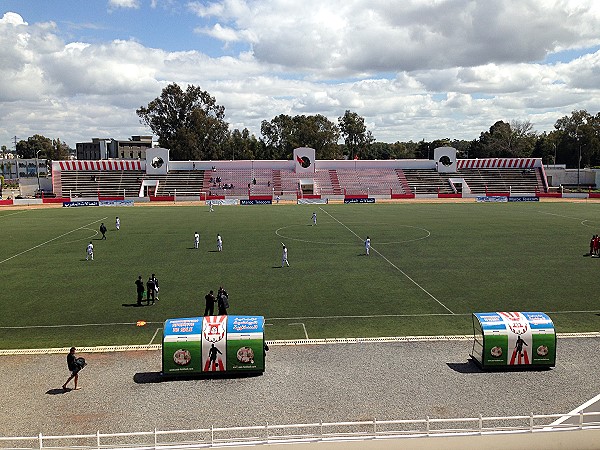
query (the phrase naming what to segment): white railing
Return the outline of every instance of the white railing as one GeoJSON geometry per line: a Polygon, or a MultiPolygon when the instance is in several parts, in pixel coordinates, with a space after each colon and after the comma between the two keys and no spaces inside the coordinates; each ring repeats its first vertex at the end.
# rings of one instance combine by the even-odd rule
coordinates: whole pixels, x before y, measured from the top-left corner
{"type": "Polygon", "coordinates": [[[599,412],[589,413],[582,413],[569,414],[529,415],[498,417],[451,418],[429,418],[413,420],[379,420],[351,422],[325,422],[284,425],[272,425],[268,424],[256,426],[178,430],[164,431],[159,430],[123,433],[102,433],[60,436],[39,434],[31,437],[0,437],[0,448],[39,449],[45,448],[60,449],[70,448],[87,449],[132,448],[141,449],[207,448],[237,445],[257,445],[283,443],[322,442],[403,438],[484,435],[498,434],[548,432],[555,431],[600,429],[599,412]]]}

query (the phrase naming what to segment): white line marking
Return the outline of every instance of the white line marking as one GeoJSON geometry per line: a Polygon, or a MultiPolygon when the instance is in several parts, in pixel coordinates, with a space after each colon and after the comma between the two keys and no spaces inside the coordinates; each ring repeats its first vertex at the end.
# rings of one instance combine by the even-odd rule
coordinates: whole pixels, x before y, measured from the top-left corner
{"type": "MultiPolygon", "coordinates": [[[[371,245],[371,249],[380,256],[393,267],[402,274],[416,286],[445,309],[452,314],[456,314],[429,292],[413,279],[406,273],[398,267],[382,254],[378,251],[371,245]]],[[[360,240],[362,241],[362,238],[352,230],[321,207],[319,209],[336,221],[354,235],[360,240]]]]}
{"type": "Polygon", "coordinates": [[[157,328],[155,332],[152,337],[152,338],[148,344],[148,345],[152,345],[152,343],[158,333],[162,328],[158,327],[160,328],[157,328]]]}
{"type": "Polygon", "coordinates": [[[1,264],[21,255],[38,248],[55,240],[91,225],[100,221],[105,220],[109,217],[104,217],[104,218],[94,221],[73,230],[69,231],[49,240],[21,252],[3,260],[0,263],[1,264]]]}
{"type": "MultiPolygon", "coordinates": [[[[471,316],[471,313],[422,313],[420,314],[394,314],[372,315],[343,315],[321,316],[282,317],[265,317],[265,321],[307,320],[323,320],[376,318],[429,317],[442,317],[446,316],[450,317],[471,316]]],[[[88,327],[95,326],[110,326],[129,325],[133,326],[137,323],[90,323],[86,324],[70,324],[48,325],[12,326],[0,326],[0,329],[31,329],[54,328],[88,327]]],[[[581,311],[548,311],[547,314],[583,314],[590,313],[599,314],[600,310],[591,310],[587,311],[583,310],[581,311]]],[[[600,333],[600,331],[596,332],[566,333],[557,333],[557,335],[562,335],[565,337],[578,337],[596,335],[600,333]]],[[[147,324],[161,324],[164,322],[147,322],[147,324]]],[[[267,322],[265,325],[274,325],[267,322]]]]}
{"type": "MultiPolygon", "coordinates": [[[[90,323],[86,324],[71,324],[49,325],[43,325],[21,326],[4,326],[0,327],[0,329],[25,329],[48,328],[54,328],[77,327],[102,326],[130,325],[136,325],[136,323],[90,323]]],[[[162,322],[155,322],[156,325],[162,322]]],[[[151,324],[152,322],[146,322],[151,324]]]]}
{"type": "Polygon", "coordinates": [[[4,214],[0,215],[0,219],[3,218],[7,217],[12,215],[19,214],[27,212],[29,212],[29,210],[21,210],[23,211],[19,211],[12,213],[4,214]]]}
{"type": "MultiPolygon", "coordinates": [[[[303,229],[307,225],[288,225],[279,228],[275,230],[275,234],[284,239],[289,240],[300,242],[317,244],[330,245],[354,245],[353,243],[341,242],[331,242],[321,241],[302,239],[292,237],[281,234],[280,231],[288,228],[297,227],[303,229]]],[[[414,226],[406,225],[397,225],[397,227],[412,228],[423,231],[427,234],[426,235],[418,238],[397,241],[385,242],[378,242],[378,245],[398,244],[414,242],[425,239],[429,238],[431,236],[431,232],[424,228],[414,226]]],[[[380,225],[388,225],[386,224],[377,224],[380,225]]],[[[328,224],[331,222],[325,222],[328,224]]]]}
{"type": "Polygon", "coordinates": [[[429,317],[450,316],[448,317],[457,316],[470,316],[473,314],[437,313],[426,313],[422,314],[396,314],[374,315],[347,315],[325,316],[315,316],[293,317],[280,317],[266,318],[266,320],[304,320],[313,319],[311,320],[320,319],[343,319],[380,318],[409,317],[429,317]]]}
{"type": "Polygon", "coordinates": [[[309,337],[304,323],[290,323],[292,324],[288,324],[288,326],[297,325],[301,325],[304,331],[305,336],[308,341],[309,337]]]}

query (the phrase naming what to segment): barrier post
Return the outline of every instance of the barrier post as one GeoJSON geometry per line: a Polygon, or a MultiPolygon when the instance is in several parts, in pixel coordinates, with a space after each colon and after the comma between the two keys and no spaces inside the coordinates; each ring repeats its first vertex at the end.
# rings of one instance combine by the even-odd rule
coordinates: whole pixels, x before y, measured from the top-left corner
{"type": "Polygon", "coordinates": [[[43,437],[41,431],[38,436],[38,439],[39,449],[42,449],[43,447],[43,437]]]}
{"type": "Polygon", "coordinates": [[[528,431],[533,432],[534,424],[534,419],[532,411],[530,414],[530,422],[529,420],[530,430],[528,431]]]}

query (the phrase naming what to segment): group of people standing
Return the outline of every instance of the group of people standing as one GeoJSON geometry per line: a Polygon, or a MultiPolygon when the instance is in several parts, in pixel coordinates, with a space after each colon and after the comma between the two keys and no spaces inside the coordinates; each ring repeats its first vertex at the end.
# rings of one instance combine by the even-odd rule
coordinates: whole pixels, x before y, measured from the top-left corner
{"type": "Polygon", "coordinates": [[[227,315],[227,310],[229,307],[228,294],[221,285],[220,285],[216,298],[213,290],[209,290],[211,291],[205,295],[205,307],[204,316],[213,316],[215,303],[217,303],[218,310],[217,315],[227,315]]]}
{"type": "Polygon", "coordinates": [[[136,286],[137,298],[137,306],[142,306],[143,298],[146,291],[146,299],[147,305],[153,304],[160,299],[158,297],[159,287],[159,283],[154,273],[150,277],[144,286],[143,278],[140,274],[135,282],[136,286]]]}
{"type": "MultiPolygon", "coordinates": [[[[217,234],[216,245],[217,243],[217,252],[221,252],[223,248],[223,242],[222,238],[220,234],[217,234]]],[[[197,230],[194,234],[194,249],[198,249],[199,247],[200,239],[200,235],[198,231],[197,230]]]]}
{"type": "Polygon", "coordinates": [[[595,257],[599,257],[600,255],[600,236],[596,234],[597,235],[592,235],[592,237],[590,241],[590,247],[589,256],[595,257]]]}

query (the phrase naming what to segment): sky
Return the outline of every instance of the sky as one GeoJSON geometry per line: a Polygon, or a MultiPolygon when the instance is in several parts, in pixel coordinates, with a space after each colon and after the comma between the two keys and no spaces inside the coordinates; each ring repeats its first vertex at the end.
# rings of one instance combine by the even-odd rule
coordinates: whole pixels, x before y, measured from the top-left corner
{"type": "Polygon", "coordinates": [[[38,134],[65,142],[71,147],[96,137],[122,139],[153,133],[141,123],[135,111],[157,97],[167,84],[194,85],[210,93],[224,108],[230,130],[246,128],[259,139],[261,122],[281,115],[324,115],[335,123],[347,109],[361,116],[377,141],[388,142],[444,139],[475,139],[497,121],[530,121],[537,132],[551,131],[557,119],[583,108],[594,115],[600,111],[600,1],[592,0],[113,0],[0,0],[0,144],[14,149],[14,136],[19,140],[38,134]]]}

